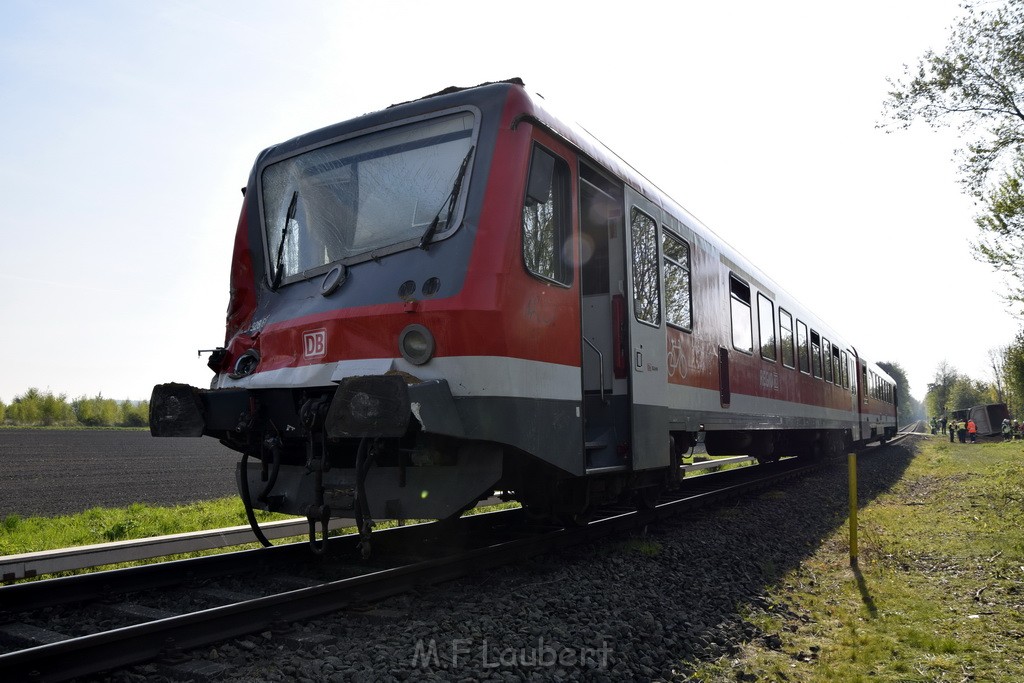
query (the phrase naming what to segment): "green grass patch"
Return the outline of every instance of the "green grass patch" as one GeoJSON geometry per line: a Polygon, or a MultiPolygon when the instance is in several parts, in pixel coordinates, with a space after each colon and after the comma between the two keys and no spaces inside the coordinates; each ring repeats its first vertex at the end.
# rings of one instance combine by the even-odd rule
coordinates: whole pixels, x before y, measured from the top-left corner
{"type": "Polygon", "coordinates": [[[1024,680],[1024,472],[1024,446],[1020,443],[951,444],[939,437],[921,439],[919,450],[897,486],[859,509],[859,570],[849,567],[848,528],[837,529],[812,556],[766,591],[772,609],[761,605],[745,607],[743,617],[765,634],[746,643],[738,655],[696,665],[695,680],[845,681],[985,681],[1009,683],[1024,680]]]}
{"type": "MultiPolygon", "coordinates": [[[[0,522],[0,555],[8,555],[188,532],[249,524],[240,498],[232,497],[171,507],[154,507],[142,504],[134,504],[125,508],[93,508],[78,514],[54,517],[36,517],[22,518],[16,515],[9,515],[0,522]]],[[[255,510],[256,517],[260,522],[289,518],[288,516],[255,510]]]]}
{"type": "MultiPolygon", "coordinates": [[[[48,550],[237,526],[247,526],[248,522],[241,500],[235,496],[221,499],[171,507],[155,507],[138,503],[124,508],[93,508],[78,514],[54,517],[33,517],[25,518],[12,514],[0,519],[0,556],[43,551],[48,550]]],[[[468,515],[519,507],[516,501],[490,506],[474,508],[464,513],[468,515]]],[[[255,514],[259,523],[295,518],[287,515],[266,512],[256,509],[255,514]]],[[[398,522],[376,521],[373,528],[382,529],[396,526],[398,522]]],[[[355,532],[354,528],[335,530],[332,535],[355,532]]],[[[286,541],[282,539],[273,541],[276,545],[286,541]]],[[[431,520],[408,520],[409,523],[431,520]]]]}

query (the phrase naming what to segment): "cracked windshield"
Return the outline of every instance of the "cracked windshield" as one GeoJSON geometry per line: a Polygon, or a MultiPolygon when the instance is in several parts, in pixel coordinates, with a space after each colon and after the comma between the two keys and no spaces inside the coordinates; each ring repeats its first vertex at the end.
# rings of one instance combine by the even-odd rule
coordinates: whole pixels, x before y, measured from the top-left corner
{"type": "Polygon", "coordinates": [[[371,258],[371,252],[420,239],[437,218],[438,234],[456,225],[451,219],[459,200],[448,202],[462,165],[472,147],[473,114],[462,112],[350,139],[281,161],[266,168],[262,176],[263,212],[273,282],[278,283],[312,276],[334,262],[360,257],[371,258]]]}

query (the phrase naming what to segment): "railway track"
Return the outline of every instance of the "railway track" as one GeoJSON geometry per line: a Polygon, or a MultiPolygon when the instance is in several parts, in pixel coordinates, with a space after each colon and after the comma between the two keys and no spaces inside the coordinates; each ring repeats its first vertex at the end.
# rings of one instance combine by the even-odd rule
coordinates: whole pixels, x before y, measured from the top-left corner
{"type": "Polygon", "coordinates": [[[680,490],[663,497],[652,510],[608,507],[599,511],[591,523],[580,529],[531,525],[521,509],[468,516],[451,525],[425,524],[374,531],[372,562],[360,561],[355,535],[331,539],[325,558],[313,557],[304,543],[0,587],[0,680],[62,681],[145,662],[157,662],[176,677],[215,676],[214,664],[193,662],[184,651],[239,636],[268,631],[300,648],[315,645],[318,636],[290,631],[290,624],[330,612],[362,607],[415,586],[440,582],[549,551],[635,530],[662,518],[764,488],[830,465],[833,461],[805,462],[792,458],[768,465],[748,467],[685,480],[680,490]]]}

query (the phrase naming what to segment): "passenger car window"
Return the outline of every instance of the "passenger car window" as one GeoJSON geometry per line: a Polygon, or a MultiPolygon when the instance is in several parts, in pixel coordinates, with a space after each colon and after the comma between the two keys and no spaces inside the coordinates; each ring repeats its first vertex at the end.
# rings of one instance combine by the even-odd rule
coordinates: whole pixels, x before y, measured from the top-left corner
{"type": "Polygon", "coordinates": [[[807,328],[804,322],[797,320],[797,336],[799,351],[799,361],[800,371],[807,373],[811,373],[810,355],[810,351],[808,343],[808,337],[807,328]]]}
{"type": "Polygon", "coordinates": [[[690,252],[689,245],[679,237],[663,229],[662,240],[664,258],[665,274],[666,322],[687,331],[692,331],[692,310],[690,264],[690,252]]]}
{"type": "Polygon", "coordinates": [[[822,351],[824,363],[823,368],[825,381],[829,382],[833,382],[833,372],[831,344],[830,344],[829,340],[822,338],[822,351]]]}
{"type": "Polygon", "coordinates": [[[559,284],[568,285],[573,281],[572,264],[562,255],[569,250],[563,248],[571,240],[569,171],[567,163],[536,144],[532,156],[522,214],[523,254],[525,267],[533,274],[559,284]]]}
{"type": "Polygon", "coordinates": [[[752,353],[751,290],[749,286],[738,279],[734,275],[730,275],[730,291],[732,330],[732,338],[734,349],[748,353],[752,353]]]}
{"type": "Polygon", "coordinates": [[[813,328],[810,332],[811,356],[811,365],[812,375],[817,378],[822,378],[821,346],[821,340],[820,336],[813,328]]]}
{"type": "Polygon", "coordinates": [[[780,336],[783,366],[790,368],[795,368],[795,349],[792,316],[784,309],[780,308],[779,318],[780,326],[780,336]]]}
{"type": "Polygon", "coordinates": [[[658,247],[657,236],[657,224],[655,220],[634,206],[631,215],[631,230],[633,274],[634,313],[638,321],[660,327],[661,321],[658,247]]]}

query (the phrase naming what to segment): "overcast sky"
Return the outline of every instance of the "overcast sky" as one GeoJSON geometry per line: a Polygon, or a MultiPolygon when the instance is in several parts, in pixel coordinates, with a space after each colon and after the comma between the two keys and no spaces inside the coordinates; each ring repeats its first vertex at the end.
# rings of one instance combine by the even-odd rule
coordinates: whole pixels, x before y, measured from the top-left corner
{"type": "Polygon", "coordinates": [[[104,2],[0,0],[0,400],[8,402],[31,386],[69,395],[143,399],[157,382],[178,381],[206,387],[211,375],[196,351],[222,345],[232,240],[248,171],[259,150],[300,133],[438,90],[516,76],[579,122],[852,341],[869,358],[902,364],[919,399],[943,359],[974,378],[988,379],[987,350],[1011,342],[1019,326],[999,301],[1000,279],[971,257],[974,208],[956,184],[953,135],[920,128],[888,134],[876,129],[889,78],[930,48],[941,48],[958,13],[957,0],[662,2],[315,2],[104,2]],[[896,281],[897,263],[910,282],[896,281]]]}

